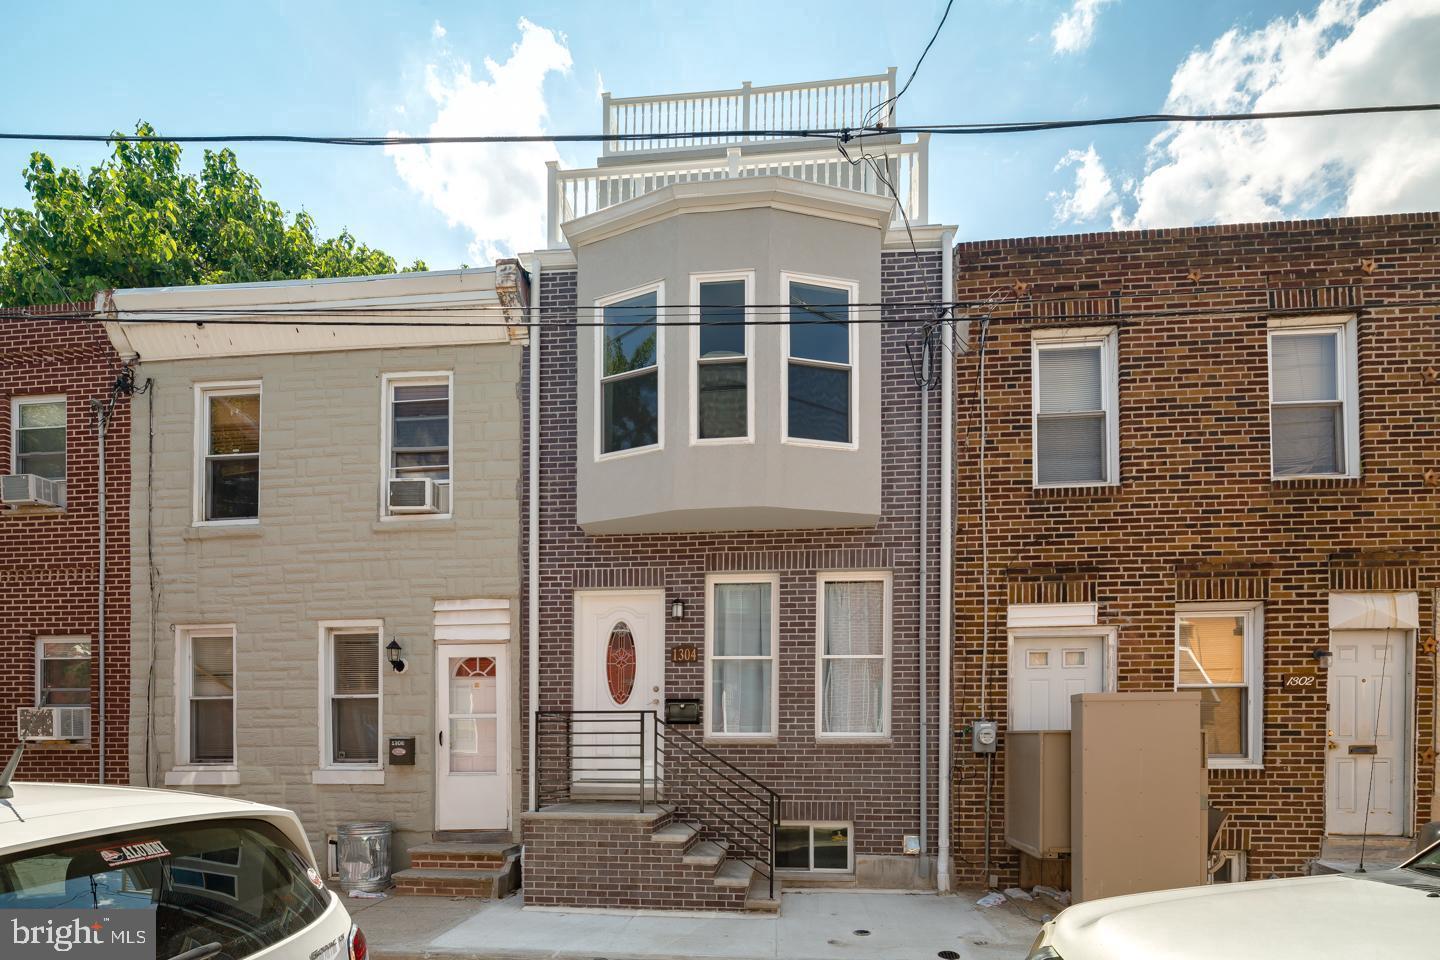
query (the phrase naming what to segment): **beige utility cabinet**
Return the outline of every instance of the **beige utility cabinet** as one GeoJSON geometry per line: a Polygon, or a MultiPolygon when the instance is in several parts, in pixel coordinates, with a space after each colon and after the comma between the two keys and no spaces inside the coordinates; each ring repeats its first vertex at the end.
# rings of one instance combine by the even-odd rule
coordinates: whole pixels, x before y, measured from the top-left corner
{"type": "Polygon", "coordinates": [[[1006,735],[1006,843],[1036,859],[1056,859],[1071,853],[1071,732],[1067,730],[1009,730],[1006,735]]]}
{"type": "Polygon", "coordinates": [[[1072,696],[1071,763],[1071,836],[1073,897],[1076,902],[1118,895],[1205,884],[1208,846],[1207,783],[1198,691],[1167,693],[1086,693],[1072,696]]]}

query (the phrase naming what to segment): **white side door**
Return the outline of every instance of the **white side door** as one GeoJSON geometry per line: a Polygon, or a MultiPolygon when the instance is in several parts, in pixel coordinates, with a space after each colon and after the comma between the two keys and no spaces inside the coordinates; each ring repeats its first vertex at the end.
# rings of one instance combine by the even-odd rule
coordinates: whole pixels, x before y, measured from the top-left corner
{"type": "Polygon", "coordinates": [[[473,830],[510,828],[510,673],[507,647],[500,644],[437,644],[437,703],[436,830],[473,830]]]}
{"type": "MultiPolygon", "coordinates": [[[[663,717],[664,594],[660,591],[593,591],[576,593],[573,710],[592,712],[589,717],[576,716],[572,731],[572,772],[574,781],[633,783],[641,774],[640,733],[641,711],[655,711],[663,717]],[[600,717],[601,712],[615,714],[609,718],[600,717]]],[[[645,779],[653,777],[653,752],[649,746],[654,727],[645,720],[647,750],[644,760],[645,779]]]]}
{"type": "Polygon", "coordinates": [[[1071,725],[1071,696],[1077,693],[1103,692],[1105,688],[1104,637],[1098,636],[1014,636],[1011,641],[1010,678],[1010,730],[1069,730],[1071,725]]]}
{"type": "Polygon", "coordinates": [[[1336,835],[1404,835],[1407,788],[1406,657],[1411,634],[1402,630],[1334,630],[1331,635],[1332,662],[1328,671],[1327,832],[1336,835]]]}

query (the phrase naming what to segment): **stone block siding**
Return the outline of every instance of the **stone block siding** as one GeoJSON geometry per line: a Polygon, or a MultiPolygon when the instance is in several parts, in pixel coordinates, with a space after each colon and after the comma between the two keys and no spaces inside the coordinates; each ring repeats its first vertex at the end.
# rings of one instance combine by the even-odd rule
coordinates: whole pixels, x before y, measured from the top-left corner
{"type": "MultiPolygon", "coordinates": [[[[91,738],[88,743],[28,745],[18,773],[21,779],[99,782],[99,535],[97,431],[90,400],[107,401],[122,365],[100,324],[72,316],[90,312],[91,304],[81,302],[0,311],[0,473],[9,473],[13,465],[12,398],[29,395],[64,394],[67,400],[67,507],[62,510],[0,508],[0,739],[6,759],[15,741],[16,707],[36,705],[36,639],[40,636],[87,636],[92,642],[91,738]]],[[[129,524],[131,399],[122,396],[116,404],[106,439],[108,523],[106,561],[106,782],[127,782],[130,669],[129,524]]]]}
{"type": "MultiPolygon", "coordinates": [[[[1233,816],[1222,845],[1248,848],[1251,878],[1299,874],[1318,852],[1325,827],[1326,690],[1280,689],[1281,672],[1313,668],[1312,649],[1328,647],[1328,595],[1331,589],[1419,589],[1423,638],[1435,635],[1434,591],[1440,580],[1440,487],[1427,483],[1426,472],[1440,470],[1440,383],[1424,371],[1440,363],[1440,320],[1435,306],[1403,303],[1431,298],[1440,270],[1440,214],[1364,218],[962,243],[955,252],[956,300],[973,302],[1010,289],[1013,296],[995,311],[986,352],[991,586],[987,714],[1003,721],[1007,715],[1005,609],[1007,598],[1034,599],[1048,589],[1100,602],[1100,623],[1119,625],[1119,690],[1171,689],[1175,602],[1238,591],[1265,601],[1264,770],[1210,772],[1210,799],[1233,816]],[[1363,479],[1336,481],[1271,481],[1266,342],[1268,316],[1294,306],[1329,303],[1341,314],[1360,306],[1359,341],[1363,479]],[[1040,323],[1064,323],[1062,312],[1083,325],[1113,322],[1119,326],[1120,486],[1062,491],[1031,489],[1030,330],[1040,323]]],[[[958,357],[955,721],[960,726],[980,716],[982,644],[978,467],[977,353],[958,357]]],[[[982,881],[985,763],[961,745],[956,755],[953,807],[957,879],[982,881]]],[[[1435,745],[1435,657],[1415,655],[1415,822],[1430,820],[1436,772],[1424,753],[1435,745]]],[[[1016,857],[1003,843],[1003,748],[995,775],[992,871],[1006,884],[1017,877],[1016,857]]]]}
{"type": "MultiPolygon", "coordinates": [[[[572,271],[543,272],[538,297],[549,327],[542,331],[541,572],[541,708],[564,709],[570,707],[574,590],[599,587],[658,586],[687,604],[684,620],[666,619],[666,646],[693,645],[704,651],[705,574],[729,569],[779,572],[779,741],[773,745],[713,747],[727,759],[779,792],[792,809],[844,800],[853,812],[856,855],[902,855],[904,835],[918,832],[919,737],[919,644],[918,613],[920,392],[911,377],[905,346],[916,338],[918,323],[934,313],[918,306],[887,312],[882,337],[882,518],[874,528],[587,537],[575,523],[576,330],[562,324],[575,318],[576,274],[572,271]],[[890,742],[875,745],[817,743],[814,736],[815,576],[820,570],[879,568],[893,570],[893,682],[890,742]]],[[[908,252],[884,254],[881,292],[886,301],[939,299],[941,255],[923,251],[918,258],[908,252]]],[[[929,681],[932,710],[938,693],[938,534],[930,539],[929,681]]],[[[666,654],[666,695],[673,697],[702,697],[704,662],[674,665],[666,654]]],[[[931,521],[939,518],[940,394],[931,395],[931,521]]],[[[929,846],[935,842],[937,713],[931,713],[929,846]]],[[[532,869],[525,879],[529,891],[539,871],[532,869]]]]}

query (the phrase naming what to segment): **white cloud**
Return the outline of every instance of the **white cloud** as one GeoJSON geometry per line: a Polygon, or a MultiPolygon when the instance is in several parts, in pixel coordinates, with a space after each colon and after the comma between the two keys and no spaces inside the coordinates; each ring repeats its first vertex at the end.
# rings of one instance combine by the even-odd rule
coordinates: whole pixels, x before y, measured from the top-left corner
{"type": "Polygon", "coordinates": [[[1085,223],[1093,220],[1103,212],[1112,212],[1116,207],[1118,199],[1111,179],[1092,142],[1085,151],[1072,149],[1064,155],[1054,168],[1057,172],[1071,166],[1075,167],[1074,189],[1053,192],[1048,196],[1054,207],[1056,221],[1063,223],[1085,223]]]}
{"type": "MultiPolygon", "coordinates": [[[[1146,227],[1336,215],[1364,215],[1440,208],[1440,118],[1433,114],[1390,115],[1170,126],[1149,142],[1145,172],[1123,200],[1127,213],[1115,219],[1121,226],[1146,227]]],[[[1165,111],[1188,113],[1266,111],[1440,101],[1440,74],[1434,57],[1440,48],[1440,0],[1322,0],[1312,13],[1274,21],[1256,30],[1231,29],[1206,49],[1194,51],[1174,72],[1165,111]]]]}
{"type": "MultiPolygon", "coordinates": [[[[559,159],[554,143],[409,146],[387,148],[402,179],[447,217],[448,223],[465,227],[473,236],[468,251],[473,262],[486,263],[516,252],[545,245],[546,161],[559,159]]],[[[521,39],[511,47],[509,59],[499,64],[487,56],[483,62],[485,77],[476,79],[469,61],[455,56],[443,45],[425,71],[425,94],[437,111],[425,134],[433,136],[492,134],[534,135],[544,132],[548,113],[542,85],[551,72],[568,73],[573,62],[564,37],[522,18],[517,23],[521,39]]],[[[443,39],[443,28],[437,24],[436,39],[443,39]]]]}
{"type": "Polygon", "coordinates": [[[433,22],[431,34],[434,40],[443,40],[447,34],[446,28],[437,20],[433,22]]]}
{"type": "Polygon", "coordinates": [[[1116,0],[1073,0],[1069,9],[1058,18],[1051,30],[1052,49],[1056,53],[1076,53],[1087,49],[1093,40],[1101,8],[1116,0]]]}

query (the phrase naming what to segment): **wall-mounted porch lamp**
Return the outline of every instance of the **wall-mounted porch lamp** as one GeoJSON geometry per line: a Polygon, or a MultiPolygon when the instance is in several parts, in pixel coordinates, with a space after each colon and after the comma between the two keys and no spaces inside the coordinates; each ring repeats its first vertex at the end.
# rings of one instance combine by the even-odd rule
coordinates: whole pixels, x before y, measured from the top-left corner
{"type": "Polygon", "coordinates": [[[397,673],[403,673],[407,666],[406,661],[400,656],[402,648],[398,640],[393,638],[386,646],[388,660],[393,670],[397,673]]]}
{"type": "Polygon", "coordinates": [[[685,604],[682,598],[672,598],[670,601],[670,610],[672,619],[683,619],[685,612],[685,604]]]}
{"type": "Polygon", "coordinates": [[[1333,657],[1333,653],[1328,649],[1313,649],[1311,653],[1312,658],[1320,669],[1327,670],[1330,668],[1333,657]]]}

